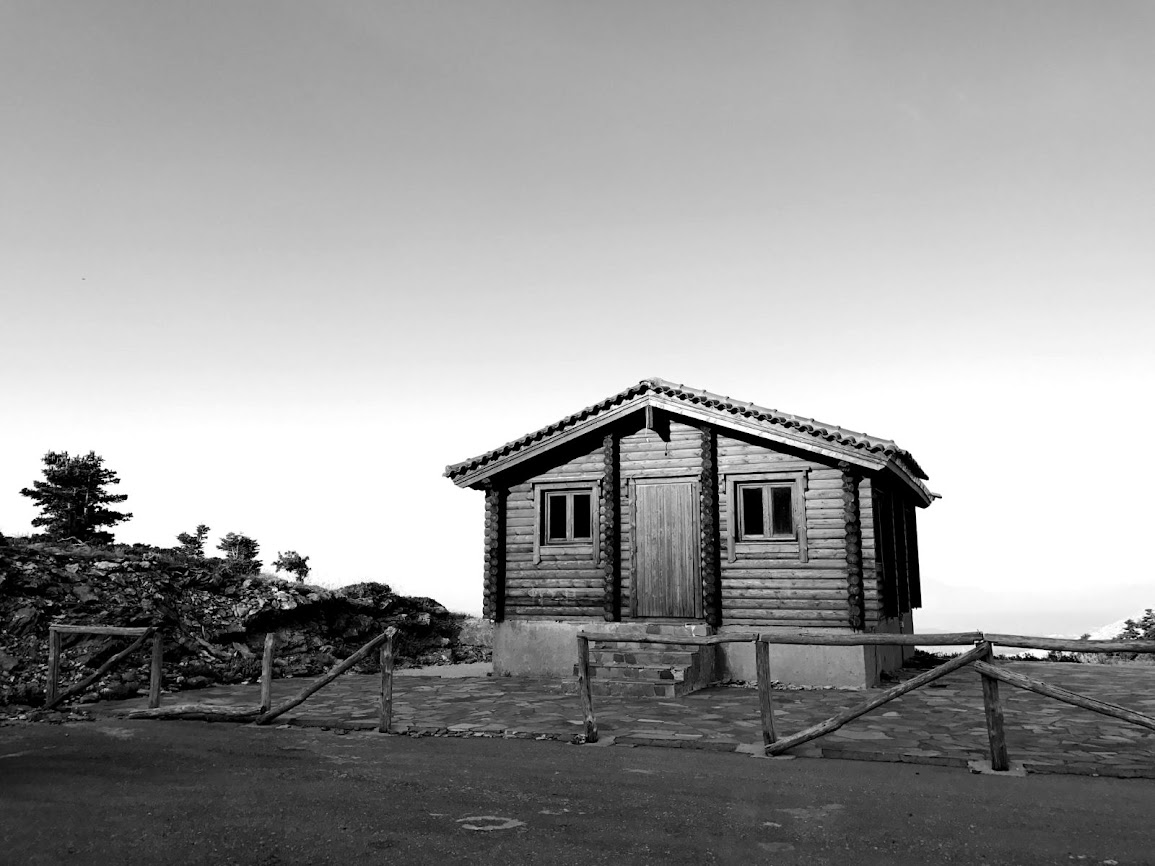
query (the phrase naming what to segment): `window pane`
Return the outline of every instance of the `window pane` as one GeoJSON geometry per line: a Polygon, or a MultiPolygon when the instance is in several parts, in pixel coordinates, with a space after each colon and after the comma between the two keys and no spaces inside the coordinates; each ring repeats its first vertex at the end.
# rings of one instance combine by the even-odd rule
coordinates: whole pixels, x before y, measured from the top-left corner
{"type": "Polygon", "coordinates": [[[772,532],[773,536],[786,535],[793,535],[794,531],[792,508],[792,489],[788,487],[772,487],[771,491],[772,521],[772,532]]]}
{"type": "Polygon", "coordinates": [[[741,492],[742,524],[741,531],[742,536],[765,536],[765,524],[763,512],[763,489],[759,487],[742,487],[741,492]]]}
{"type": "Polygon", "coordinates": [[[573,494],[573,531],[574,539],[586,539],[591,538],[591,494],[573,494]]]}
{"type": "Polygon", "coordinates": [[[548,540],[565,540],[567,535],[566,498],[565,494],[552,494],[547,496],[548,528],[548,540]]]}

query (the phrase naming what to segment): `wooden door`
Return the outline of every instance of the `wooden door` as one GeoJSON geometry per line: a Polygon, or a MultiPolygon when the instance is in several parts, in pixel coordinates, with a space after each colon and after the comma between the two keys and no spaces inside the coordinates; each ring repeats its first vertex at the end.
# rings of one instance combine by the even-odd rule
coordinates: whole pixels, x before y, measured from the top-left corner
{"type": "Polygon", "coordinates": [[[667,482],[635,482],[634,516],[635,564],[633,595],[635,615],[641,617],[668,617],[698,619],[702,617],[702,590],[700,581],[699,506],[697,482],[687,480],[667,482]]]}

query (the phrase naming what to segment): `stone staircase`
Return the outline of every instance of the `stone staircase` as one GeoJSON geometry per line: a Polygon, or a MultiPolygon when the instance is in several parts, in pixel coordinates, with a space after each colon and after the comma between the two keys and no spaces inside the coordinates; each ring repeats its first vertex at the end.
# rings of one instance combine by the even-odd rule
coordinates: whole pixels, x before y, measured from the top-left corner
{"type": "MultiPolygon", "coordinates": [[[[715,679],[716,647],[690,644],[655,644],[626,641],[622,642],[596,642],[591,644],[589,653],[591,690],[594,695],[639,697],[648,696],[671,697],[687,694],[707,686],[715,679]]],[[[709,626],[695,624],[639,624],[635,628],[624,624],[619,633],[624,637],[634,634],[692,635],[703,636],[713,633],[709,626]]]]}

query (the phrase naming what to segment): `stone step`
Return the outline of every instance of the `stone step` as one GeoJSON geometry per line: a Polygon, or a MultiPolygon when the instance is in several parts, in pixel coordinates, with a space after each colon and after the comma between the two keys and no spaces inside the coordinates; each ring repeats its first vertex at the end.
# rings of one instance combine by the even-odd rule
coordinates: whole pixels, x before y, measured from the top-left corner
{"type": "Polygon", "coordinates": [[[633,641],[623,641],[621,642],[596,642],[591,645],[591,652],[617,651],[616,652],[640,650],[658,652],[666,651],[673,652],[692,652],[700,649],[700,645],[691,643],[684,644],[680,643],[674,644],[656,644],[633,641]]]}
{"type": "Polygon", "coordinates": [[[676,697],[690,692],[694,689],[684,682],[662,681],[657,682],[636,680],[605,680],[591,679],[591,693],[596,696],[645,697],[676,697]]]}
{"type": "Polygon", "coordinates": [[[663,650],[650,646],[646,649],[608,649],[590,650],[590,664],[606,665],[617,663],[632,665],[656,665],[688,667],[693,663],[696,653],[687,651],[663,650]]]}
{"type": "MultiPolygon", "coordinates": [[[[659,635],[668,636],[672,635],[703,636],[714,634],[714,629],[706,624],[698,623],[685,624],[678,622],[671,623],[654,623],[619,625],[611,630],[616,634],[627,636],[631,634],[644,635],[659,635]]],[[[589,628],[588,631],[600,631],[596,628],[589,628]]]]}
{"type": "Polygon", "coordinates": [[[624,665],[602,666],[590,665],[590,680],[639,680],[681,682],[685,679],[686,668],[673,668],[666,666],[630,666],[624,665]]]}
{"type": "MultiPolygon", "coordinates": [[[[688,667],[674,667],[659,665],[626,665],[622,664],[606,665],[598,665],[590,664],[589,669],[591,680],[599,679],[604,680],[619,679],[626,680],[681,681],[685,679],[688,667]]],[[[574,677],[578,674],[576,663],[573,669],[574,677]]]]}

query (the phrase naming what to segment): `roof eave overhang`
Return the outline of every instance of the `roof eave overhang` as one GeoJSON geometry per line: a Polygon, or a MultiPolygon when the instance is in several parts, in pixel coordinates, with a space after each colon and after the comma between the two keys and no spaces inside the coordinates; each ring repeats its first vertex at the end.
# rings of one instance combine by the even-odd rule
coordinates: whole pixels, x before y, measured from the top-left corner
{"type": "Polygon", "coordinates": [[[640,396],[585,420],[559,434],[543,439],[452,479],[459,488],[477,487],[493,476],[534,458],[553,448],[578,438],[647,406],[659,408],[674,414],[831,458],[844,461],[868,470],[877,471],[891,468],[918,493],[920,499],[929,504],[929,495],[923,486],[895,461],[886,457],[828,443],[819,443],[809,436],[773,429],[738,415],[713,411],[658,395],[640,396]]]}
{"type": "Polygon", "coordinates": [[[913,492],[919,505],[924,508],[929,506],[935,498],[942,498],[937,494],[932,493],[913,473],[902,461],[892,458],[886,463],[886,468],[913,492]]]}

